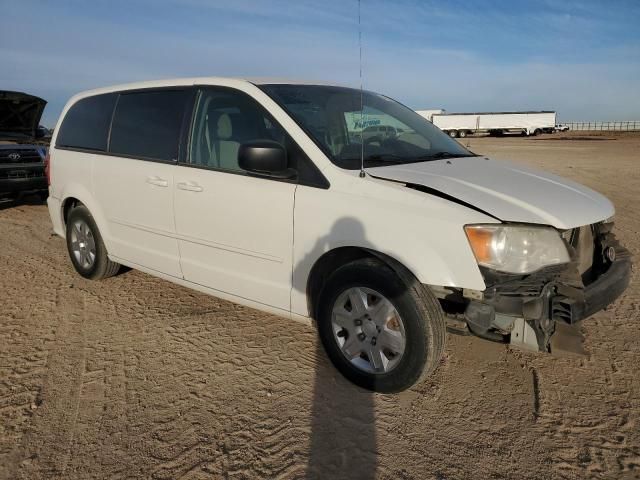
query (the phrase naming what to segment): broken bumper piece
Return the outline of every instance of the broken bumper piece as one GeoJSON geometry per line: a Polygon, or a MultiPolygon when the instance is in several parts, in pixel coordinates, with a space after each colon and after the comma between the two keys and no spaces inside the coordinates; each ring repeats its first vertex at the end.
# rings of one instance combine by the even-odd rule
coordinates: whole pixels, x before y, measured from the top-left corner
{"type": "Polygon", "coordinates": [[[527,348],[542,351],[549,351],[550,339],[555,330],[556,322],[572,325],[587,318],[611,304],[624,292],[630,282],[632,266],[630,253],[615,241],[615,253],[596,278],[586,285],[576,270],[575,263],[544,269],[529,276],[519,277],[491,272],[483,272],[491,285],[485,292],[483,300],[471,300],[464,313],[469,329],[477,335],[491,340],[508,342],[527,348]]]}

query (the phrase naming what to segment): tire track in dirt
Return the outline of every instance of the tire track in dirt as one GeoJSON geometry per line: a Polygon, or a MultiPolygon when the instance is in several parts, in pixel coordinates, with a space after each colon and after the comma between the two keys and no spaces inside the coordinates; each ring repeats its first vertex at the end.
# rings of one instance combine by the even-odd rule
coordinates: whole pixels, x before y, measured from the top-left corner
{"type": "MultiPolygon", "coordinates": [[[[202,339],[196,335],[202,328],[201,324],[194,329],[186,328],[182,326],[166,329],[174,333],[174,339],[178,339],[180,344],[187,343],[195,347],[201,348],[204,350],[211,350],[211,346],[206,344],[208,343],[206,339],[202,339]]],[[[21,251],[21,247],[16,244],[12,245],[15,249],[17,254],[19,250],[21,254],[20,256],[26,264],[30,265],[38,263],[42,260],[45,266],[48,262],[55,272],[56,265],[51,265],[51,262],[46,259],[39,259],[37,253],[37,247],[33,254],[27,253],[26,256],[24,250],[21,251]]],[[[103,295],[96,295],[92,292],[94,284],[83,281],[76,278],[74,284],[75,291],[81,292],[85,295],[95,296],[99,300],[106,298],[110,298],[103,295]],[[80,286],[77,284],[83,284],[88,283],[88,291],[84,285],[80,286]]],[[[271,345],[263,345],[261,349],[250,343],[245,344],[245,354],[248,359],[262,354],[265,348],[271,345]]],[[[137,315],[141,318],[148,318],[149,314],[153,315],[162,310],[166,315],[166,298],[165,302],[161,302],[159,306],[155,309],[150,309],[145,307],[145,315],[137,315]]],[[[200,320],[203,324],[209,321],[206,316],[212,313],[216,313],[215,309],[210,308],[202,314],[197,314],[201,316],[204,315],[200,320]]],[[[288,384],[293,385],[291,382],[285,381],[280,382],[273,382],[270,386],[273,390],[288,384]]],[[[58,275],[52,275],[57,278],[52,279],[52,283],[65,282],[67,276],[66,274],[59,278],[58,275]]],[[[266,459],[269,455],[270,451],[266,448],[258,454],[262,459],[266,459]]],[[[100,370],[92,370],[93,381],[100,378],[100,370]],[[96,371],[98,375],[96,378],[96,371]]],[[[131,308],[118,309],[120,315],[131,313],[131,308]]],[[[236,356],[236,360],[230,358],[229,363],[235,363],[236,368],[246,362],[238,362],[236,356]]],[[[269,343],[284,345],[282,342],[286,342],[286,340],[280,339],[269,343]]],[[[251,320],[255,320],[256,312],[250,311],[251,313],[249,316],[251,320]]],[[[150,303],[153,304],[153,299],[145,298],[145,305],[150,303]]],[[[185,470],[184,465],[176,470],[172,470],[171,477],[177,470],[185,470]]],[[[245,367],[251,370],[251,363],[248,363],[245,367]]],[[[191,467],[187,461],[187,470],[190,471],[191,467]]],[[[217,300],[213,299],[214,306],[219,303],[217,300]]],[[[228,435],[233,436],[235,432],[229,432],[228,435]]],[[[160,296],[167,292],[160,291],[160,296]]],[[[226,325],[229,328],[231,326],[228,321],[226,325]]],[[[133,298],[134,302],[138,303],[137,299],[133,298]]],[[[265,379],[271,376],[266,374],[265,379]]],[[[263,448],[258,445],[257,449],[263,448]]],[[[157,282],[154,279],[151,283],[157,282]]],[[[193,295],[187,296],[193,298],[193,295]]],[[[278,319],[279,323],[282,320],[278,319]]],[[[95,404],[93,408],[95,411],[95,404]]],[[[266,464],[269,462],[265,460],[266,464]]],[[[96,319],[94,315],[94,320],[96,319]]]]}
{"type": "MultiPolygon", "coordinates": [[[[9,466],[13,467],[22,457],[18,446],[22,438],[22,433],[30,423],[34,410],[40,406],[42,386],[40,380],[45,369],[46,353],[41,347],[32,345],[29,338],[21,332],[23,322],[33,326],[40,310],[35,302],[21,310],[17,305],[5,301],[0,315],[0,342],[2,346],[0,373],[0,463],[0,476],[9,478],[9,466]],[[13,365],[4,360],[8,357],[14,359],[13,365]],[[19,368],[11,368],[15,364],[19,368]]],[[[9,288],[4,292],[6,301],[19,295],[18,289],[9,288]]]]}
{"type": "Polygon", "coordinates": [[[33,424],[27,437],[35,438],[47,445],[46,449],[38,448],[38,444],[27,440],[23,445],[24,455],[30,459],[35,458],[37,462],[22,462],[16,476],[23,478],[64,478],[66,468],[73,454],[72,445],[76,430],[76,423],[81,385],[81,378],[85,364],[84,339],[84,328],[85,319],[83,298],[76,291],[58,291],[57,306],[64,305],[65,309],[59,320],[54,341],[55,345],[49,356],[46,367],[46,375],[42,390],[42,397],[46,399],[34,415],[33,424]],[[42,420],[56,424],[56,430],[52,432],[42,420]]]}

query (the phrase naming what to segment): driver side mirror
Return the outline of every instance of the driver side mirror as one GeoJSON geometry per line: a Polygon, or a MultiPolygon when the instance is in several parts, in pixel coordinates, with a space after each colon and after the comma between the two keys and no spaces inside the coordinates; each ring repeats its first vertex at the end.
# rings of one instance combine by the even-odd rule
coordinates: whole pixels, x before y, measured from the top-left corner
{"type": "Polygon", "coordinates": [[[270,178],[283,179],[290,179],[296,177],[296,170],[287,167],[287,158],[286,151],[282,145],[276,142],[268,140],[258,140],[245,143],[240,146],[238,152],[238,163],[241,168],[251,174],[270,178]]]}

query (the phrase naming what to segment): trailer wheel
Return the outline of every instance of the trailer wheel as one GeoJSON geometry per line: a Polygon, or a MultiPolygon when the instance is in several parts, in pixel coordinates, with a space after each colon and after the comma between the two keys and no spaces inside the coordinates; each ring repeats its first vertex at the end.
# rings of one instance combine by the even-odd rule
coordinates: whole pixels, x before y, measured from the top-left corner
{"type": "Polygon", "coordinates": [[[458,133],[458,136],[461,138],[463,138],[467,137],[468,133],[468,132],[464,130],[460,130],[458,133]]]}
{"type": "Polygon", "coordinates": [[[533,133],[533,136],[536,136],[542,133],[543,132],[539,129],[535,129],[533,133]]]}
{"type": "Polygon", "coordinates": [[[458,131],[456,130],[450,130],[449,132],[448,130],[448,135],[452,138],[456,138],[458,135],[458,131]]]}

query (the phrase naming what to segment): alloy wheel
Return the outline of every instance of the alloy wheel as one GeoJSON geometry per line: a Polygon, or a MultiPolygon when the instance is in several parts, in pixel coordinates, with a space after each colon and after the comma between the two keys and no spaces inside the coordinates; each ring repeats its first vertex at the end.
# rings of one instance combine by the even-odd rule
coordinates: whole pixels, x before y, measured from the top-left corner
{"type": "Polygon", "coordinates": [[[406,345],[406,336],[403,322],[398,312],[391,301],[375,290],[363,287],[352,287],[340,294],[333,307],[332,314],[332,327],[335,339],[343,355],[357,368],[368,373],[381,374],[390,372],[398,365],[404,353],[406,345]]]}

